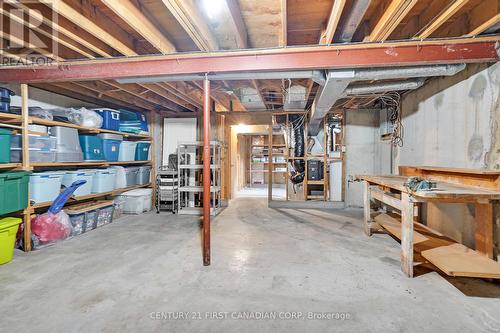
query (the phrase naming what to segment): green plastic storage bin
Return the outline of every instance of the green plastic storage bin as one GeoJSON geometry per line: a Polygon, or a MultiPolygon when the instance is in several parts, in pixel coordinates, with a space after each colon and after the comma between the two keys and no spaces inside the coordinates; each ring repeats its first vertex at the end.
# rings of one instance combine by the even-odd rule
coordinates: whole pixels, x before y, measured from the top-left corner
{"type": "Polygon", "coordinates": [[[21,210],[26,208],[28,203],[29,173],[21,171],[19,172],[4,172],[0,173],[0,215],[2,215],[21,210]]]}
{"type": "Polygon", "coordinates": [[[14,247],[19,224],[23,221],[18,218],[7,217],[9,218],[0,219],[0,265],[5,264],[11,261],[13,257],[14,251],[14,247]]]}
{"type": "Polygon", "coordinates": [[[12,131],[8,129],[2,128],[0,128],[0,163],[10,163],[10,157],[11,137],[12,131]]]}

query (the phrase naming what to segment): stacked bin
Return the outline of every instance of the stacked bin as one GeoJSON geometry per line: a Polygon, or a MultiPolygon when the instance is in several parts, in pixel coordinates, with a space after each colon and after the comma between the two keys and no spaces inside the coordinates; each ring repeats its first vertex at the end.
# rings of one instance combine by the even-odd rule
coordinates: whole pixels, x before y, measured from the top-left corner
{"type": "Polygon", "coordinates": [[[60,193],[62,183],[62,179],[64,175],[65,171],[56,171],[52,172],[45,172],[35,173],[31,174],[29,182],[30,197],[30,201],[36,204],[40,203],[51,202],[55,200],[60,193]]]}
{"type": "Polygon", "coordinates": [[[56,137],[56,162],[83,162],[83,154],[81,148],[77,129],[59,126],[49,128],[49,134],[56,137]]]}
{"type": "Polygon", "coordinates": [[[119,155],[119,161],[134,161],[135,159],[136,152],[137,142],[131,141],[123,141],[120,146],[119,155]]]}
{"type": "Polygon", "coordinates": [[[149,151],[151,143],[148,141],[138,141],[137,144],[135,154],[135,160],[138,161],[145,161],[149,159],[149,151]]]}
{"type": "Polygon", "coordinates": [[[108,161],[114,162],[118,161],[120,149],[121,144],[123,140],[123,136],[115,134],[111,134],[106,133],[102,134],[97,135],[102,139],[105,159],[108,161]]]}
{"type": "Polygon", "coordinates": [[[0,163],[9,163],[10,161],[10,153],[11,139],[11,135],[12,131],[8,129],[0,128],[0,163]]]}
{"type": "Polygon", "coordinates": [[[108,169],[99,169],[93,170],[94,172],[92,184],[92,193],[99,193],[110,192],[115,189],[115,184],[116,170],[110,168],[108,169]]]}
{"type": "Polygon", "coordinates": [[[78,188],[73,194],[75,197],[79,197],[89,195],[92,193],[93,178],[95,171],[89,170],[78,170],[74,171],[65,171],[62,180],[62,186],[69,187],[74,182],[80,180],[84,180],[87,182],[78,188]]]}
{"type": "MultiPolygon", "coordinates": [[[[54,162],[56,158],[56,141],[57,141],[55,137],[46,135],[30,134],[28,138],[29,138],[29,150],[30,162],[54,162]]],[[[22,136],[19,134],[12,137],[11,141],[10,158],[11,162],[21,162],[22,158],[22,136]]]]}
{"type": "Polygon", "coordinates": [[[30,172],[0,172],[0,215],[6,214],[24,209],[27,207],[29,182],[30,172]]]}
{"type": "Polygon", "coordinates": [[[81,148],[83,152],[83,156],[85,161],[101,161],[105,160],[103,145],[103,140],[99,137],[95,135],[80,135],[79,138],[81,148]]]}

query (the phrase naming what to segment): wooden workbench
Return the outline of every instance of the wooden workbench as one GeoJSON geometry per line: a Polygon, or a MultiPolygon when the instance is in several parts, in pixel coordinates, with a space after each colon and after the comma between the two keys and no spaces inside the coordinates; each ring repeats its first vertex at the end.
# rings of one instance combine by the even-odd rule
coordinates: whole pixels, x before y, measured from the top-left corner
{"type": "MultiPolygon", "coordinates": [[[[477,251],[491,258],[493,251],[493,204],[500,202],[500,192],[496,188],[495,180],[492,186],[474,186],[461,184],[461,175],[467,174],[466,169],[460,169],[460,175],[453,179],[446,175],[447,181],[442,181],[440,176],[433,177],[431,170],[428,175],[415,167],[405,167],[402,173],[406,176],[374,176],[368,175],[356,176],[355,180],[362,181],[364,186],[364,230],[367,235],[372,235],[372,223],[371,200],[374,199],[396,209],[401,212],[401,230],[400,234],[401,244],[401,269],[409,277],[413,277],[414,251],[414,222],[419,218],[416,214],[419,204],[427,202],[454,203],[474,203],[476,208],[476,225],[475,234],[477,251]],[[404,184],[410,176],[418,175],[424,178],[432,179],[437,181],[437,188],[433,190],[412,192],[404,184]]],[[[482,258],[490,261],[496,273],[496,262],[487,258],[482,258]]],[[[492,179],[499,179],[490,173],[486,175],[492,179]]],[[[445,168],[436,168],[440,173],[444,172],[445,168]]]]}

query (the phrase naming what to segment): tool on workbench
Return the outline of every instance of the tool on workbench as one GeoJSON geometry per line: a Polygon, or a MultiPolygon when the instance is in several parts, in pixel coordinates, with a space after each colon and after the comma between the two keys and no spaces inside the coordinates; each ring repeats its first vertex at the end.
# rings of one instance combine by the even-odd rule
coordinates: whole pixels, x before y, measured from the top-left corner
{"type": "Polygon", "coordinates": [[[418,177],[410,177],[404,184],[407,189],[411,192],[422,191],[432,191],[432,190],[437,188],[437,183],[432,181],[426,180],[422,178],[418,177]]]}

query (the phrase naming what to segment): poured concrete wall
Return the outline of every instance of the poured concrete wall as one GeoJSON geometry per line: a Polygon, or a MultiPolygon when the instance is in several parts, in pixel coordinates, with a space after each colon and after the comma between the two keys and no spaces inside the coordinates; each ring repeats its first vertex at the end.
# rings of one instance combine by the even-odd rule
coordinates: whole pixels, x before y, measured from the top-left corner
{"type": "MultiPolygon", "coordinates": [[[[453,77],[437,78],[433,79],[421,88],[405,96],[402,101],[404,133],[404,146],[395,150],[393,163],[396,171],[398,165],[421,165],[462,168],[500,169],[500,135],[498,125],[500,121],[500,62],[492,65],[468,65],[467,69],[453,77]]],[[[429,225],[460,242],[474,247],[474,222],[473,218],[474,210],[472,206],[461,204],[428,204],[427,221],[429,225]]]]}

